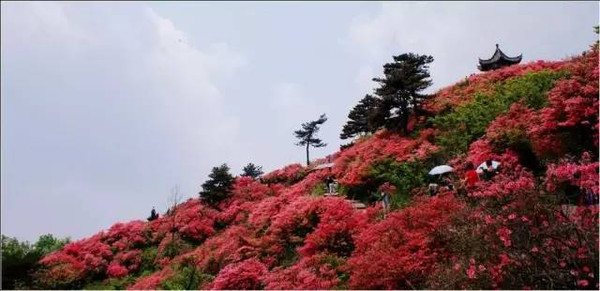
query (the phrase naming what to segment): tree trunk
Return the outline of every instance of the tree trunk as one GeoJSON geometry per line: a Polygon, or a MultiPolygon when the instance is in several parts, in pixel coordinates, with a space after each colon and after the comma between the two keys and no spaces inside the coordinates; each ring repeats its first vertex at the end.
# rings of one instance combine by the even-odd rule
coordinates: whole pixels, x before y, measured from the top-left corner
{"type": "Polygon", "coordinates": [[[306,155],[307,161],[306,159],[307,165],[308,167],[309,165],[309,143],[307,143],[306,148],[306,155]]]}
{"type": "Polygon", "coordinates": [[[401,128],[404,134],[407,135],[408,133],[408,122],[410,111],[409,113],[408,107],[406,103],[403,103],[401,106],[400,119],[401,124],[401,128]]]}

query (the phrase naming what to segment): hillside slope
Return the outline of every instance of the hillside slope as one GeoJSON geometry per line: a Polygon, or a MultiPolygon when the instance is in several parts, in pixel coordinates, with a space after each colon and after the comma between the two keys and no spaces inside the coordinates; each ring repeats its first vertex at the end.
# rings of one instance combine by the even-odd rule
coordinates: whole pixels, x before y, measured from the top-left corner
{"type": "Polygon", "coordinates": [[[291,165],[265,175],[261,182],[245,177],[237,178],[232,197],[219,204],[220,211],[205,206],[197,199],[191,199],[179,205],[173,213],[151,222],[139,221],[120,223],[91,237],[74,242],[43,258],[36,277],[41,288],[217,289],[378,289],[383,288],[406,289],[493,289],[561,289],[598,288],[598,205],[564,205],[564,193],[575,190],[598,198],[598,50],[596,46],[582,56],[555,62],[539,61],[472,76],[437,93],[426,106],[431,116],[412,120],[412,136],[401,136],[388,132],[380,132],[360,139],[351,147],[333,155],[335,165],[332,172],[341,184],[340,193],[367,203],[377,200],[372,194],[382,182],[391,182],[397,189],[391,200],[395,210],[384,219],[378,204],[359,211],[343,198],[318,195],[329,170],[312,171],[299,165],[291,165]],[[477,165],[490,158],[503,163],[499,174],[470,188],[446,191],[434,197],[426,196],[427,172],[432,166],[448,163],[462,176],[467,161],[477,165]]]}

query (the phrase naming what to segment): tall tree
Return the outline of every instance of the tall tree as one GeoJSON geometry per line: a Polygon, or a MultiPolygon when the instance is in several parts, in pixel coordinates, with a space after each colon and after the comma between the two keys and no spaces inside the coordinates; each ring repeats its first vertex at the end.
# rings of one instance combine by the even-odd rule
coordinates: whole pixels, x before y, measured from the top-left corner
{"type": "Polygon", "coordinates": [[[373,81],[378,82],[380,87],[374,91],[381,99],[376,109],[373,120],[373,127],[384,127],[391,130],[400,130],[408,134],[408,123],[411,113],[420,113],[422,101],[428,96],[420,93],[432,84],[429,71],[429,64],[434,61],[432,56],[408,53],[393,57],[395,62],[384,64],[384,78],[374,78],[373,81]]]}
{"type": "Polygon", "coordinates": [[[321,125],[328,120],[325,114],[322,114],[317,120],[308,122],[302,124],[302,129],[294,131],[295,136],[300,140],[296,145],[306,147],[307,166],[310,162],[309,157],[309,147],[311,146],[317,148],[326,146],[326,143],[323,143],[321,139],[317,138],[316,134],[318,133],[320,124],[321,125]]]}
{"type": "Polygon", "coordinates": [[[213,167],[208,180],[202,184],[202,190],[199,194],[202,201],[211,206],[217,207],[218,203],[229,197],[233,188],[234,178],[229,172],[230,169],[227,164],[223,164],[218,167],[213,167]]]}
{"type": "Polygon", "coordinates": [[[375,109],[380,101],[381,100],[367,93],[364,98],[360,100],[358,104],[352,109],[348,115],[349,120],[344,126],[340,135],[340,139],[347,139],[361,134],[374,132],[377,129],[370,126],[372,125],[370,121],[374,116],[373,115],[375,109]]]}
{"type": "Polygon", "coordinates": [[[243,174],[242,172],[241,176],[246,176],[254,178],[252,179],[256,179],[259,177],[264,173],[262,170],[262,166],[257,166],[252,163],[248,163],[243,169],[243,174]]]}

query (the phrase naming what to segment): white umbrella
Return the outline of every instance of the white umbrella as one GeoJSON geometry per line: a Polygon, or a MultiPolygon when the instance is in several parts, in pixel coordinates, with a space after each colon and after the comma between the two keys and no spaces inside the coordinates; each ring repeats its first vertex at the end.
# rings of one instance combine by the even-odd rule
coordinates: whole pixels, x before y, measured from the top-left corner
{"type": "Polygon", "coordinates": [[[451,166],[445,165],[441,165],[433,168],[429,173],[429,175],[437,175],[442,174],[453,171],[453,169],[451,166]]]}
{"type": "Polygon", "coordinates": [[[334,165],[334,163],[327,163],[325,164],[321,164],[313,168],[313,170],[316,170],[328,168],[332,168],[334,165]]]}
{"type": "MultiPolygon", "coordinates": [[[[482,173],[484,169],[487,170],[488,168],[486,162],[484,162],[478,166],[476,171],[479,173],[482,173]]],[[[501,163],[496,161],[492,161],[492,165],[491,166],[494,170],[498,168],[498,167],[501,163]]]]}

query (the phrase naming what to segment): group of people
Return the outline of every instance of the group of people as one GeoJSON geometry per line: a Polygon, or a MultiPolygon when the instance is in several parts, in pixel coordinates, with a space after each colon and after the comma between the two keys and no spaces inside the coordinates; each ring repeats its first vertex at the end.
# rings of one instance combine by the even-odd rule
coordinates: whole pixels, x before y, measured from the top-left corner
{"type": "Polygon", "coordinates": [[[452,179],[449,174],[444,174],[446,175],[442,175],[438,180],[437,183],[430,183],[428,186],[428,191],[430,196],[435,196],[441,192],[442,191],[453,190],[454,188],[454,183],[452,179]]]}
{"type": "Polygon", "coordinates": [[[470,162],[467,163],[466,168],[465,176],[463,180],[463,184],[467,186],[472,186],[479,181],[483,180],[484,181],[488,181],[492,179],[498,172],[498,168],[493,166],[493,162],[491,159],[487,159],[484,166],[480,166],[481,172],[479,172],[475,169],[474,165],[470,162]]]}
{"type": "MultiPolygon", "coordinates": [[[[472,162],[468,162],[465,168],[466,170],[463,177],[460,181],[460,185],[456,186],[460,189],[464,189],[472,186],[481,181],[489,181],[499,172],[498,163],[489,159],[476,170],[472,162]]],[[[437,177],[437,181],[428,185],[428,192],[430,196],[435,196],[444,191],[454,190],[454,180],[452,177],[452,171],[441,175],[437,177]]]]}

